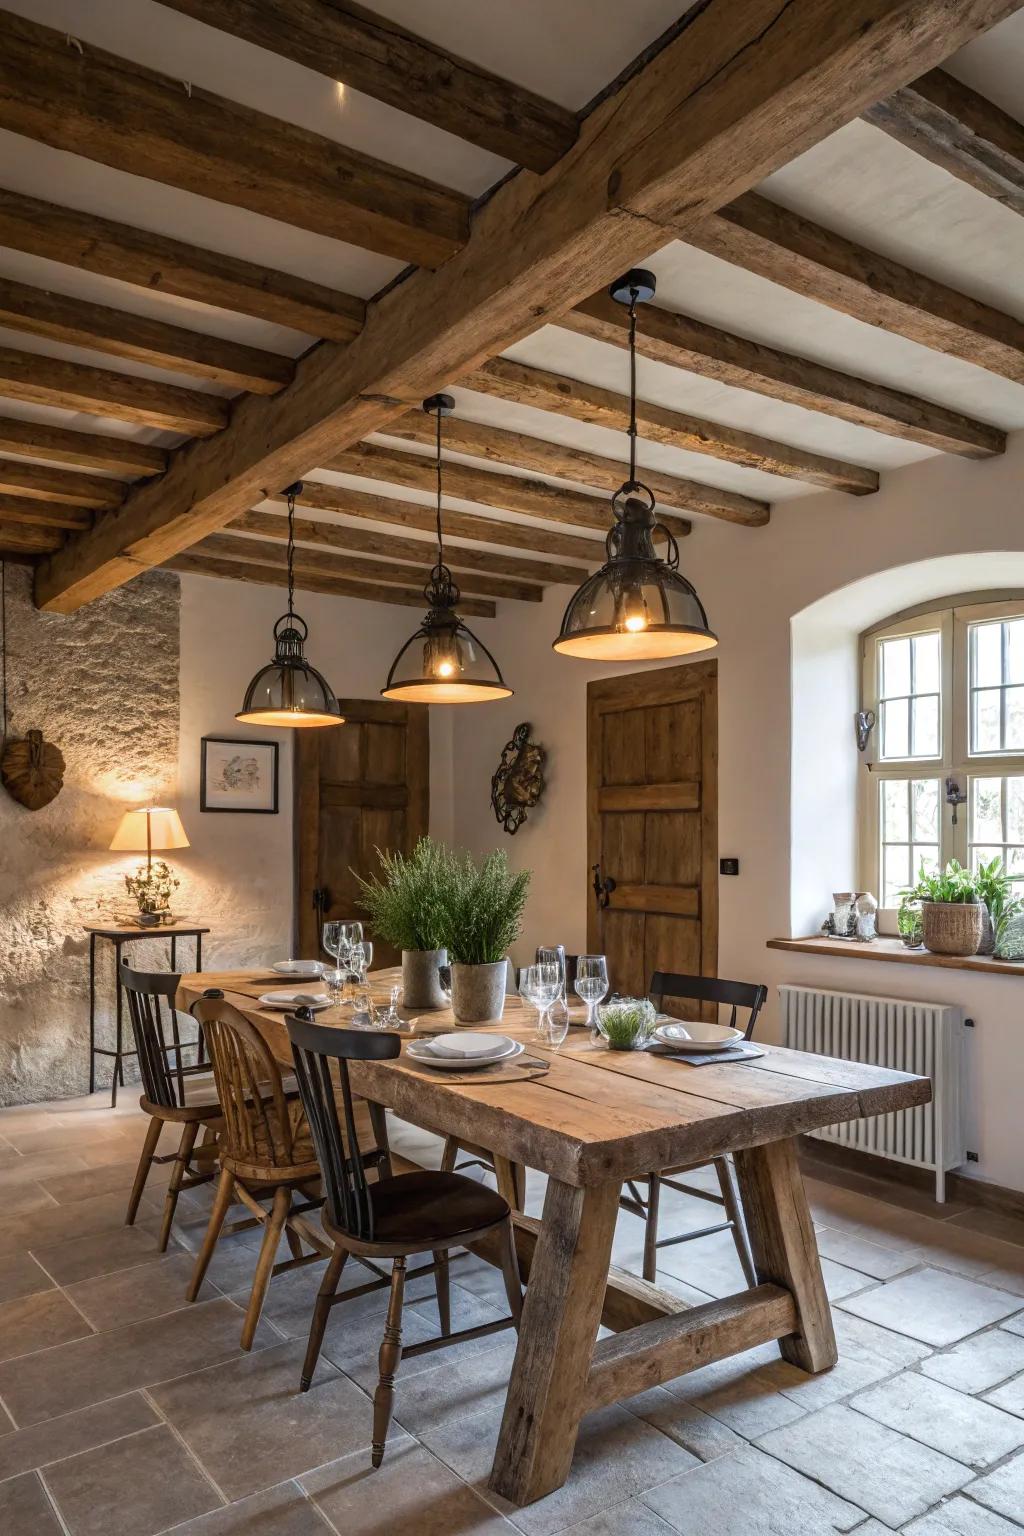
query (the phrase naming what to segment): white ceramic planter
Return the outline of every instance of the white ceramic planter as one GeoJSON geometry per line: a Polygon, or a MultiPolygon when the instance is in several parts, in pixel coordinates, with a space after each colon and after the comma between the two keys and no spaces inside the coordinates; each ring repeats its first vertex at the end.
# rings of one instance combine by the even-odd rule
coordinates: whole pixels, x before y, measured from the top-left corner
{"type": "Polygon", "coordinates": [[[473,1024],[500,1020],[503,1014],[508,963],[503,958],[500,962],[476,965],[452,964],[452,1008],[457,1024],[473,1024]]]}
{"type": "Polygon", "coordinates": [[[408,1009],[419,1010],[441,1009],[448,1007],[448,1001],[440,986],[438,975],[438,966],[447,964],[447,951],[443,948],[425,951],[402,951],[403,1006],[408,1009]]]}

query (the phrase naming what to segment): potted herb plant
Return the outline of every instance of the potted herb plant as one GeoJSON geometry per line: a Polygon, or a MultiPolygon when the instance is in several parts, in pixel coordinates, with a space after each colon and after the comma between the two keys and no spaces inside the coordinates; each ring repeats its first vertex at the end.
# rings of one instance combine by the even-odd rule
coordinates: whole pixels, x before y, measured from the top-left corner
{"type": "Polygon", "coordinates": [[[409,856],[376,850],[381,870],[368,880],[357,877],[360,888],[359,904],[366,913],[373,933],[402,951],[403,1003],[410,1009],[441,1009],[448,1005],[439,983],[438,967],[448,964],[446,943],[456,863],[450,850],[428,837],[423,837],[409,856]]]}
{"type": "Polygon", "coordinates": [[[452,972],[452,1007],[456,1022],[470,1024],[501,1018],[504,1006],[507,969],[507,952],[521,931],[521,922],[530,880],[530,871],[512,871],[504,851],[494,851],[477,867],[470,855],[452,856],[453,881],[448,919],[447,940],[452,972]]]}
{"type": "Polygon", "coordinates": [[[982,923],[982,937],[978,953],[991,955],[1010,918],[1021,909],[1022,903],[1014,894],[1013,878],[1003,869],[1002,858],[997,856],[988,863],[980,863],[975,875],[978,892],[985,906],[982,923]]]}
{"type": "Polygon", "coordinates": [[[626,1051],[643,1049],[655,1026],[657,1015],[653,1005],[648,999],[618,998],[598,1007],[597,1014],[598,1030],[611,1050],[626,1051]]]}
{"type": "Polygon", "coordinates": [[[980,894],[976,876],[961,866],[957,860],[951,860],[943,871],[928,875],[922,863],[917,884],[909,894],[911,898],[920,902],[924,947],[934,953],[964,957],[977,954],[982,937],[985,906],[980,894]]]}

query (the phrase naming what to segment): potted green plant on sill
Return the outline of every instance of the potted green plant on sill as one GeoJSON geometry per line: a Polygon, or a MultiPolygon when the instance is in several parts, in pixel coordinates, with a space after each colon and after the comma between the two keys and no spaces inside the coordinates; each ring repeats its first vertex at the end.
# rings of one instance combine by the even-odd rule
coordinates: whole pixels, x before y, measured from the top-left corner
{"type": "Polygon", "coordinates": [[[375,849],[381,870],[368,880],[356,876],[360,889],[359,902],[375,935],[402,952],[403,1004],[410,1009],[439,1009],[447,1006],[447,1000],[441,989],[438,968],[449,963],[446,945],[456,873],[455,857],[446,846],[428,837],[421,838],[410,856],[375,849]]]}
{"type": "Polygon", "coordinates": [[[920,903],[924,945],[930,952],[961,957],[977,954],[982,938],[985,906],[980,893],[976,876],[954,860],[949,861],[944,870],[928,874],[922,861],[916,886],[906,896],[920,903]]]}
{"type": "Polygon", "coordinates": [[[902,893],[897,916],[897,929],[902,942],[908,949],[921,947],[923,942],[923,929],[920,904],[915,898],[912,892],[907,891],[902,893]]]}
{"type": "Polygon", "coordinates": [[[448,916],[447,944],[451,961],[452,983],[452,1008],[457,1022],[467,1024],[502,1018],[506,988],[507,952],[519,934],[530,881],[530,871],[512,871],[504,851],[494,851],[478,867],[470,855],[453,856],[454,879],[448,916]]]}
{"type": "Polygon", "coordinates": [[[1014,883],[1010,875],[1004,870],[1001,857],[997,856],[987,863],[980,863],[975,875],[978,892],[985,905],[982,937],[978,953],[991,955],[1005,932],[1009,920],[1019,912],[1024,904],[1014,894],[1014,883]]]}

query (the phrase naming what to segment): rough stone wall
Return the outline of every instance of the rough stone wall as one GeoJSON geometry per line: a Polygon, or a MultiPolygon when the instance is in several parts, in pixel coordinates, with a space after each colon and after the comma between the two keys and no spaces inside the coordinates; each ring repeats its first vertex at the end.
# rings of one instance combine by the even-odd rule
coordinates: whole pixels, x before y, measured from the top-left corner
{"type": "MultiPolygon", "coordinates": [[[[55,801],[31,813],[0,788],[0,1104],[29,1102],[85,1092],[88,1084],[88,944],[82,923],[111,920],[132,910],[122,878],[138,858],[109,852],[109,843],[123,810],[148,803],[176,803],[179,725],[179,582],[172,574],[150,572],[71,616],[41,614],[32,606],[28,568],[6,566],[8,739],[38,728],[66,757],[65,785],[55,801]]],[[[109,1036],[112,965],[110,945],[102,954],[103,1033],[109,1036]]],[[[137,945],[136,963],[157,965],[165,945],[137,945]]]]}

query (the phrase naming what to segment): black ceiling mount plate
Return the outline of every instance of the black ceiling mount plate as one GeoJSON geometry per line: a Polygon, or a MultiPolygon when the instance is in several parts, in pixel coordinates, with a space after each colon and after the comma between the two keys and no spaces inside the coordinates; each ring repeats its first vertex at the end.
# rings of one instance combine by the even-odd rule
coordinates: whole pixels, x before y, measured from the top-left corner
{"type": "Polygon", "coordinates": [[[422,409],[429,414],[439,414],[443,416],[453,413],[455,406],[455,401],[453,396],[443,393],[439,393],[426,398],[422,403],[422,409]]]}
{"type": "Polygon", "coordinates": [[[648,269],[634,268],[625,273],[612,284],[609,290],[610,296],[621,304],[628,305],[633,301],[634,291],[638,303],[648,302],[654,297],[656,290],[656,276],[648,269]]]}

